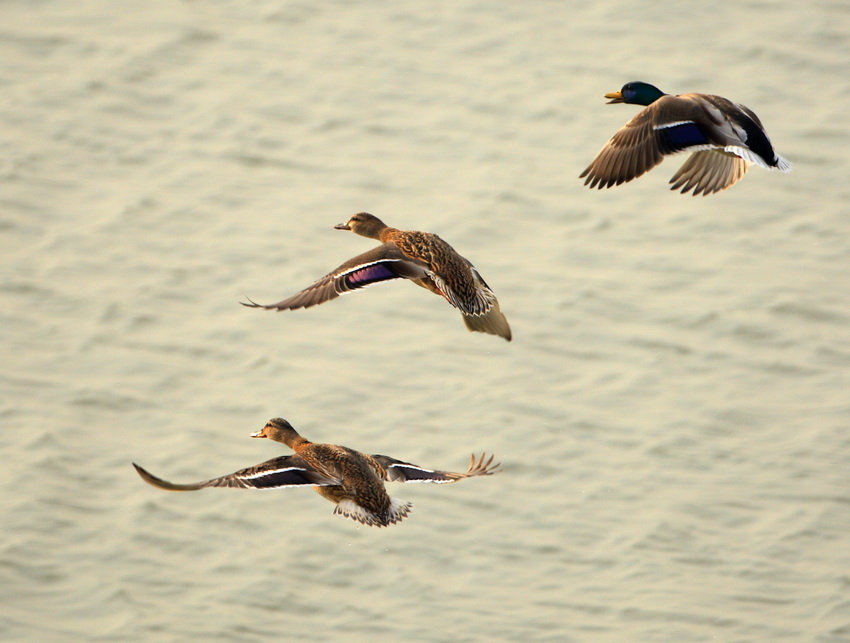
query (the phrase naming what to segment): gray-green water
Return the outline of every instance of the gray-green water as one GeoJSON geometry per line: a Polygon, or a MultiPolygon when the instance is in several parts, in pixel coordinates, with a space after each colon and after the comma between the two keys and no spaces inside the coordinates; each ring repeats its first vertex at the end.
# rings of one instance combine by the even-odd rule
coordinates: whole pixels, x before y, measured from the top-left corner
{"type": "Polygon", "coordinates": [[[97,2],[4,2],[0,32],[0,297],[3,371],[0,375],[0,637],[5,641],[485,641],[838,641],[850,638],[850,262],[847,112],[850,105],[850,7],[842,2],[363,2],[97,2]],[[752,106],[795,171],[789,176],[753,168],[742,182],[720,195],[698,199],[668,192],[666,182],[683,159],[669,160],[640,180],[608,192],[587,191],[577,177],[605,141],[639,108],[605,104],[601,95],[639,78],[670,92],[705,91],[752,106]],[[451,486],[393,486],[392,493],[417,505],[406,522],[378,531],[331,515],[332,506],[308,490],[166,494],[145,485],[129,465],[133,459],[168,479],[194,482],[283,454],[284,447],[248,438],[272,416],[285,416],[307,436],[440,468],[462,468],[471,450],[496,452],[505,472],[451,486]],[[381,286],[312,310],[276,314],[242,308],[239,300],[277,301],[373,244],[331,227],[358,210],[370,210],[394,226],[436,231],[476,264],[498,295],[515,333],[514,343],[468,332],[446,302],[406,283],[381,286]]]}

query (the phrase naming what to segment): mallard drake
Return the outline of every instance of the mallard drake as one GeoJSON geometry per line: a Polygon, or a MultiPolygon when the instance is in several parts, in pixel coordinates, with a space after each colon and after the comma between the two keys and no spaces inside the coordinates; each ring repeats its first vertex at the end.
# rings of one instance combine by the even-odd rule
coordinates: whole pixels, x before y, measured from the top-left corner
{"type": "Polygon", "coordinates": [[[384,485],[385,481],[416,483],[452,483],[465,478],[489,475],[496,473],[500,464],[492,464],[494,457],[483,454],[477,459],[472,456],[466,473],[455,473],[428,469],[383,455],[368,455],[343,446],[315,443],[304,438],[284,419],[276,418],[271,420],[259,431],[250,435],[255,438],[266,438],[285,444],[294,451],[295,455],[277,457],[255,466],[243,469],[232,474],[197,483],[175,484],[156,477],[137,464],[132,464],[144,481],[160,489],[177,492],[198,490],[209,487],[228,487],[266,489],[300,486],[311,486],[322,496],[336,505],[334,512],[366,525],[380,527],[399,522],[409,514],[413,504],[388,496],[384,485]]]}
{"type": "Polygon", "coordinates": [[[604,94],[610,100],[608,104],[625,103],[647,106],[618,131],[607,143],[579,178],[587,177],[584,184],[601,189],[631,181],[659,164],[665,156],[681,152],[693,152],[688,159],[670,180],[672,190],[680,189],[683,194],[693,189],[693,196],[712,194],[731,186],[743,177],[752,162],[768,169],[775,168],[787,173],[791,171],[792,163],[777,155],[759,119],[751,109],[719,96],[693,93],[674,96],[665,94],[654,85],[636,81],[625,84],[620,91],[604,94]]]}
{"type": "Polygon", "coordinates": [[[396,279],[406,279],[443,297],[462,314],[465,325],[469,330],[492,334],[511,340],[511,330],[495,295],[474,266],[437,235],[418,231],[404,231],[390,227],[373,215],[364,212],[353,215],[347,222],[336,225],[335,229],[348,230],[362,236],[379,240],[382,245],[349,260],[302,291],[275,304],[261,305],[250,300],[245,306],[268,309],[283,310],[306,308],[323,303],[344,294],[375,284],[396,279]]]}

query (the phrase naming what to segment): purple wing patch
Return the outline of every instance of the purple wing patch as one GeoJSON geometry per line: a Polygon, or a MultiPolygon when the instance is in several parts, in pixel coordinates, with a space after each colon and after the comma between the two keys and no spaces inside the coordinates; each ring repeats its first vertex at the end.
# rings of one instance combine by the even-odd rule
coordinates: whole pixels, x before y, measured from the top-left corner
{"type": "Polygon", "coordinates": [[[398,274],[391,269],[386,263],[375,263],[357,269],[345,275],[344,282],[349,289],[355,289],[360,288],[383,281],[398,278],[398,274]]]}
{"type": "Polygon", "coordinates": [[[676,152],[695,146],[704,145],[709,141],[698,125],[692,122],[683,122],[657,129],[662,149],[667,153],[676,152]]]}

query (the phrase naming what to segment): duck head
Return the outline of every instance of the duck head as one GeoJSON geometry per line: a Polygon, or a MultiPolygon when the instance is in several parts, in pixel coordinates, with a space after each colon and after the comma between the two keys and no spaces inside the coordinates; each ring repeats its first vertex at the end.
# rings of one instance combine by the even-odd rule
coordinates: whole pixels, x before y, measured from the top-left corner
{"type": "Polygon", "coordinates": [[[640,81],[632,81],[624,85],[620,91],[607,93],[603,96],[610,99],[607,104],[622,103],[643,105],[648,106],[666,94],[651,84],[640,81]]]}
{"type": "Polygon", "coordinates": [[[268,421],[261,430],[251,434],[251,438],[267,438],[287,445],[291,447],[295,444],[305,440],[292,426],[287,420],[280,418],[275,418],[268,421]]]}
{"type": "Polygon", "coordinates": [[[352,216],[346,223],[336,224],[335,229],[345,230],[349,230],[359,235],[375,239],[380,238],[380,233],[388,227],[379,219],[373,215],[365,212],[361,212],[352,216]]]}

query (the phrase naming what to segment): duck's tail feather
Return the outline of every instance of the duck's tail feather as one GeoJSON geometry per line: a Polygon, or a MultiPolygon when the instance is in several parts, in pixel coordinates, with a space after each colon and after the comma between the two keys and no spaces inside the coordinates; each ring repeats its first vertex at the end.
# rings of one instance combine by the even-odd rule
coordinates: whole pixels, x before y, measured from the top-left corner
{"type": "Polygon", "coordinates": [[[368,526],[373,526],[382,527],[399,522],[408,516],[413,507],[412,503],[407,502],[396,498],[390,498],[390,506],[382,515],[368,510],[355,502],[354,500],[346,498],[340,501],[334,509],[334,515],[338,514],[356,521],[368,526]]]}
{"type": "Polygon", "coordinates": [[[471,315],[462,313],[464,323],[470,331],[487,333],[502,337],[508,341],[512,340],[512,332],[508,322],[505,316],[501,311],[498,303],[494,298],[491,308],[486,313],[479,315],[471,315]]]}

